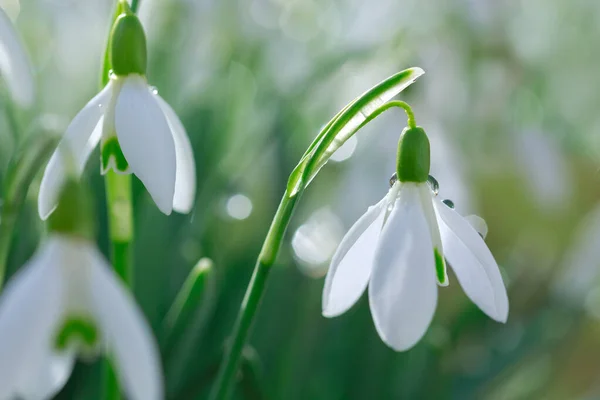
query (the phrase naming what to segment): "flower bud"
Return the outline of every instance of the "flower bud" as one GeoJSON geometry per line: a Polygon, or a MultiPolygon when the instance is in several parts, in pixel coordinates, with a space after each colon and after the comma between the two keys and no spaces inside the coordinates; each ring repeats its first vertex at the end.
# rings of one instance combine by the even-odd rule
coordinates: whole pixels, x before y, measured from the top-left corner
{"type": "Polygon", "coordinates": [[[111,31],[110,42],[110,63],[114,74],[118,76],[125,76],[131,74],[145,75],[147,67],[147,60],[146,39],[143,27],[137,16],[131,13],[122,13],[116,20],[111,31]]]}
{"type": "Polygon", "coordinates": [[[403,131],[400,137],[398,145],[397,162],[397,177],[400,182],[415,182],[422,183],[428,180],[430,168],[430,144],[427,136],[424,130],[420,127],[411,128],[407,127],[403,131]]]}

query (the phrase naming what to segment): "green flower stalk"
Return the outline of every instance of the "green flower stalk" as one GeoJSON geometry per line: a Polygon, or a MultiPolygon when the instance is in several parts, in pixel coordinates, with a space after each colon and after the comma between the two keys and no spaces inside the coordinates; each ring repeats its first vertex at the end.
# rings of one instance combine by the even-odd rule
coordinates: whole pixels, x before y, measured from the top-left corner
{"type": "Polygon", "coordinates": [[[264,292],[271,268],[276,259],[285,233],[295,209],[304,190],[337,149],[341,146],[363,126],[382,112],[381,108],[387,109],[385,104],[420,77],[424,72],[419,68],[411,68],[398,73],[388,78],[358,97],[338,113],[320,132],[311,144],[290,176],[286,189],[266,237],[245,295],[227,348],[225,357],[219,371],[218,377],[211,393],[211,400],[223,400],[228,399],[244,346],[264,292]]]}
{"type": "Polygon", "coordinates": [[[137,11],[139,7],[139,0],[132,0],[131,3],[131,8],[132,12],[137,13],[137,11]]]}

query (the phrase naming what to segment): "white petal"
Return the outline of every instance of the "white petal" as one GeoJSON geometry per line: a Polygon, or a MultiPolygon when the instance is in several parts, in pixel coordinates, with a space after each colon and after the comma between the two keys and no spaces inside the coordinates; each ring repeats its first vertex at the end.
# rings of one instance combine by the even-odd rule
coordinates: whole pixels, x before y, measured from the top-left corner
{"type": "Polygon", "coordinates": [[[492,318],[501,322],[505,322],[508,316],[508,299],[506,291],[498,266],[486,244],[477,231],[461,215],[435,198],[435,206],[445,251],[445,256],[449,262],[466,294],[479,308],[492,318]]]}
{"type": "Polygon", "coordinates": [[[28,379],[28,384],[19,391],[20,396],[26,399],[48,399],[52,398],[63,388],[71,374],[75,360],[75,355],[73,351],[60,354],[50,352],[38,370],[38,376],[31,375],[31,379],[28,379]]]}
{"type": "Polygon", "coordinates": [[[119,143],[132,171],[143,183],[160,210],[168,215],[172,212],[175,187],[176,171],[176,157],[174,140],[166,118],[154,96],[150,92],[144,78],[134,75],[126,78],[117,100],[115,112],[115,126],[119,143]]]}
{"type": "Polygon", "coordinates": [[[431,237],[432,244],[435,252],[436,273],[437,281],[440,286],[448,286],[447,266],[443,254],[444,254],[442,242],[438,224],[433,204],[433,194],[428,184],[419,185],[420,196],[425,217],[427,221],[431,237]]]}
{"type": "Polygon", "coordinates": [[[91,297],[92,305],[102,336],[106,341],[116,362],[116,368],[129,399],[134,400],[158,400],[163,398],[163,385],[159,354],[152,333],[135,301],[127,290],[98,251],[94,249],[95,254],[90,258],[91,276],[91,297]]]}
{"type": "Polygon", "coordinates": [[[404,183],[400,190],[400,195],[383,229],[375,257],[375,263],[369,286],[369,298],[371,310],[377,331],[384,342],[397,351],[404,351],[415,345],[425,333],[433,317],[437,301],[437,291],[434,255],[431,237],[420,199],[418,184],[404,183]]]}
{"type": "Polygon", "coordinates": [[[104,89],[91,100],[86,105],[75,117],[67,128],[66,132],[47,165],[42,180],[38,200],[38,211],[41,218],[45,220],[56,207],[60,191],[64,182],[70,161],[74,163],[75,169],[74,173],[81,174],[90,155],[99,142],[102,132],[103,114],[111,93],[110,82],[104,89]]]}
{"type": "Polygon", "coordinates": [[[351,228],[342,240],[334,255],[326,277],[322,300],[323,313],[324,317],[335,317],[347,311],[360,297],[366,288],[371,274],[375,252],[385,216],[386,197],[378,203],[370,208],[351,228]]]}
{"type": "Polygon", "coordinates": [[[42,398],[47,398],[49,394],[55,392],[66,380],[56,381],[54,385],[39,387],[36,379],[43,375],[44,368],[48,367],[47,361],[52,352],[55,331],[61,316],[61,304],[62,284],[58,262],[61,249],[59,240],[49,239],[36,254],[17,274],[7,285],[0,300],[0,399],[12,399],[16,394],[25,395],[33,390],[44,389],[48,391],[42,398]]]}
{"type": "Polygon", "coordinates": [[[25,107],[31,105],[34,99],[34,83],[30,63],[19,37],[10,20],[3,10],[0,7],[0,72],[3,76],[14,99],[18,104],[25,107]]]}
{"type": "Polygon", "coordinates": [[[173,203],[173,209],[180,213],[189,213],[193,206],[195,198],[196,188],[196,173],[194,155],[189,138],[183,125],[177,115],[168,103],[158,95],[155,95],[158,102],[165,115],[172,132],[175,147],[176,157],[176,174],[175,189],[173,203]]]}

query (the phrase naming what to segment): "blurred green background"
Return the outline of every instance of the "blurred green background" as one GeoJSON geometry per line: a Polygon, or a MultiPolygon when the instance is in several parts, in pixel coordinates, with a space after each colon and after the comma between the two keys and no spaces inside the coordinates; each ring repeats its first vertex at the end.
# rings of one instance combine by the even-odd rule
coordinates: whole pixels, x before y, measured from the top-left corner
{"type": "MultiPolygon", "coordinates": [[[[329,259],[348,227],[386,192],[395,163],[395,148],[406,117],[399,112],[386,113],[370,124],[338,152],[307,191],[290,228],[257,319],[240,374],[235,399],[305,400],[380,399],[600,399],[600,162],[600,78],[600,2],[587,0],[444,0],[433,2],[410,0],[141,0],[140,15],[148,33],[150,61],[148,79],[180,115],[195,149],[198,181],[197,205],[190,215],[163,216],[139,182],[135,180],[135,295],[160,339],[167,311],[190,270],[202,256],[214,260],[216,271],[211,289],[180,340],[163,354],[169,400],[205,399],[263,239],[283,191],[287,177],[321,126],[349,101],[389,75],[411,66],[421,66],[427,73],[400,96],[414,106],[417,122],[429,132],[432,148],[432,173],[441,184],[441,195],[454,201],[459,213],[481,215],[489,225],[488,243],[503,271],[511,305],[506,326],[490,320],[467,299],[453,275],[449,287],[441,289],[438,311],[426,337],[412,350],[399,354],[386,347],[376,334],[365,298],[343,316],[330,320],[321,317],[321,293],[329,259]]],[[[34,62],[39,93],[33,110],[14,110],[4,94],[0,112],[0,178],[20,139],[48,130],[61,130],[98,89],[101,61],[111,16],[111,0],[1,0],[0,5],[13,16],[34,62]]],[[[16,231],[9,262],[11,274],[30,257],[45,233],[35,206],[40,175],[31,189],[16,231]]],[[[99,362],[81,362],[59,399],[98,399],[99,362]]],[[[98,242],[105,253],[108,249],[103,184],[96,152],[85,171],[97,194],[98,242]]]]}

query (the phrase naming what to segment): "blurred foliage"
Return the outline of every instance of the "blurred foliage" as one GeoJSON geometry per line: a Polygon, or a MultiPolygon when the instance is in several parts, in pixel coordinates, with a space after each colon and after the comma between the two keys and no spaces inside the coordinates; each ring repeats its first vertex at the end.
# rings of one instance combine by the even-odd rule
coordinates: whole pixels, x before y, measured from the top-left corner
{"type": "MultiPolygon", "coordinates": [[[[212,259],[216,268],[215,285],[179,340],[178,350],[164,355],[169,400],[202,399],[207,395],[266,231],[290,173],[319,128],[347,102],[382,79],[408,66],[420,66],[428,73],[401,96],[414,106],[417,122],[431,134],[433,175],[441,182],[441,195],[452,198],[461,214],[479,213],[489,224],[488,244],[502,268],[509,290],[511,312],[507,325],[496,324],[469,302],[452,275],[450,287],[440,289],[440,305],[425,340],[407,353],[394,353],[377,336],[364,298],[350,312],[329,321],[320,314],[323,277],[329,258],[346,229],[385,192],[394,164],[396,141],[406,121],[401,113],[382,116],[359,133],[356,148],[345,148],[347,160],[326,166],[307,192],[277,262],[240,371],[236,399],[588,399],[600,397],[600,289],[599,128],[600,82],[597,78],[600,3],[591,1],[529,0],[364,1],[310,0],[142,0],[140,12],[149,36],[149,80],[176,109],[188,131],[196,155],[198,184],[197,204],[191,215],[162,216],[138,181],[134,182],[135,214],[135,294],[159,339],[167,313],[188,274],[201,256],[212,259]]],[[[14,110],[3,100],[0,124],[0,178],[5,176],[10,156],[27,133],[50,125],[64,127],[96,89],[111,12],[110,0],[33,0],[21,3],[17,23],[34,61],[40,93],[38,104],[32,111],[14,110]]],[[[9,275],[30,257],[45,233],[36,211],[37,188],[34,184],[18,221],[9,261],[9,275]]],[[[99,364],[80,363],[59,399],[98,399],[99,364]]],[[[107,252],[105,196],[96,154],[86,170],[96,192],[99,245],[107,252]]],[[[13,10],[18,1],[5,1],[13,10]]]]}

